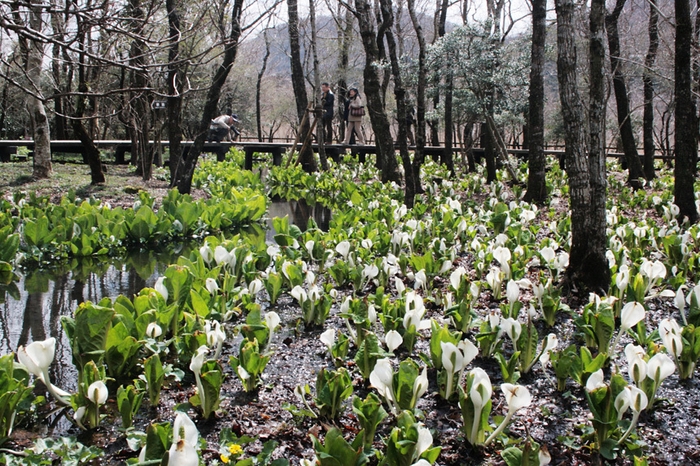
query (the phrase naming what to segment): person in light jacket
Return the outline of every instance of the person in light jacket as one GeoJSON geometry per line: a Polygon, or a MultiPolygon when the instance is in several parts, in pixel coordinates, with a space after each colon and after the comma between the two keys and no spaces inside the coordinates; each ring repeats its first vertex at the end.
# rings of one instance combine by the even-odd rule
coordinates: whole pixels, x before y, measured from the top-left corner
{"type": "Polygon", "coordinates": [[[343,142],[344,145],[349,145],[350,137],[354,131],[359,145],[365,144],[361,128],[362,116],[353,115],[353,109],[362,108],[364,107],[358,89],[352,87],[349,91],[349,96],[348,100],[349,102],[348,125],[346,129],[345,138],[343,142]]]}
{"type": "Polygon", "coordinates": [[[215,142],[227,141],[231,141],[240,134],[235,125],[238,121],[238,118],[236,114],[229,115],[225,114],[211,120],[210,131],[208,140],[215,142]]]}

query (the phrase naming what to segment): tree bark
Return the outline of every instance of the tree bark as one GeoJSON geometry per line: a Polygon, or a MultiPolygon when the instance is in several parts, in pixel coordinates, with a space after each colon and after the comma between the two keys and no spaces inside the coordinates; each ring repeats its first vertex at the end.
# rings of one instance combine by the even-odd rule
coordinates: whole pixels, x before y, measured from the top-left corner
{"type": "MultiPolygon", "coordinates": [[[[288,12],[288,27],[290,42],[290,54],[292,77],[292,84],[294,92],[298,118],[301,123],[300,130],[300,139],[303,141],[310,136],[310,118],[303,118],[308,106],[308,98],[305,83],[305,77],[301,61],[301,52],[299,32],[299,27],[298,4],[297,0],[287,0],[288,12]]],[[[305,171],[310,173],[317,171],[317,167],[311,144],[302,144],[302,151],[300,154],[300,161],[305,171]]]]}
{"type": "MultiPolygon", "coordinates": [[[[27,105],[33,125],[34,152],[33,177],[37,179],[49,178],[52,174],[52,170],[49,123],[43,101],[36,95],[42,95],[40,78],[43,74],[42,68],[43,60],[43,44],[36,40],[29,40],[26,63],[26,72],[32,91],[27,98],[27,105]]],[[[43,21],[42,17],[43,3],[35,0],[31,0],[29,7],[29,28],[40,33],[43,29],[43,21]]]]}
{"type": "Polygon", "coordinates": [[[528,185],[524,200],[541,205],[547,200],[546,180],[546,160],[544,152],[544,76],[546,33],[546,0],[532,0],[532,33],[530,79],[528,110],[528,134],[527,139],[528,151],[528,185]]]}
{"type": "Polygon", "coordinates": [[[444,141],[445,147],[442,159],[442,163],[445,164],[449,171],[451,176],[454,177],[455,173],[453,153],[453,102],[453,90],[454,82],[452,74],[449,72],[445,78],[445,102],[444,106],[445,110],[444,117],[444,141]]]}
{"type": "MultiPolygon", "coordinates": [[[[433,38],[433,43],[446,34],[446,23],[447,11],[450,4],[450,0],[436,0],[436,9],[434,18],[435,34],[433,38]]],[[[434,119],[429,122],[429,124],[431,139],[431,144],[434,146],[440,146],[439,127],[439,119],[434,119]]],[[[440,94],[439,90],[440,76],[438,73],[433,84],[435,92],[433,99],[433,108],[438,109],[440,102],[440,94]]],[[[445,122],[445,136],[447,133],[447,125],[445,122]]],[[[443,155],[443,164],[445,160],[443,155]]]]}
{"type": "Polygon", "coordinates": [[[168,18],[169,33],[168,42],[168,92],[166,112],[167,128],[169,143],[169,167],[172,181],[177,179],[177,169],[183,153],[182,142],[183,137],[182,124],[182,88],[185,78],[183,65],[180,61],[180,44],[181,38],[180,9],[177,0],[166,0],[166,6],[168,18]]]}
{"type": "Polygon", "coordinates": [[[588,241],[590,249],[595,251],[591,261],[591,266],[595,266],[598,261],[603,261],[600,265],[600,282],[593,284],[592,288],[599,287],[606,291],[610,280],[609,266],[605,254],[608,249],[606,207],[607,185],[605,143],[605,117],[606,109],[604,56],[605,57],[604,33],[605,19],[605,0],[592,0],[591,5],[589,22],[590,28],[589,61],[590,84],[589,89],[589,128],[590,144],[588,158],[589,179],[591,193],[588,217],[589,224],[588,241]]]}
{"type": "MultiPolygon", "coordinates": [[[[366,104],[374,132],[377,149],[377,159],[381,168],[382,182],[399,181],[394,144],[390,129],[389,119],[385,111],[382,96],[382,87],[376,65],[380,57],[378,42],[379,33],[375,33],[373,13],[371,5],[365,0],[355,0],[357,18],[366,59],[363,76],[366,104]]],[[[384,26],[380,24],[380,32],[384,26]]]]}
{"type": "Polygon", "coordinates": [[[346,124],[344,118],[344,112],[348,89],[347,76],[349,65],[349,59],[350,47],[352,40],[353,15],[350,9],[343,6],[343,0],[339,0],[339,11],[344,11],[344,16],[340,20],[340,14],[338,14],[337,27],[338,39],[338,49],[339,53],[337,65],[338,69],[337,73],[338,79],[336,87],[337,113],[337,119],[343,123],[339,127],[338,141],[343,141],[345,137],[346,124]]]}
{"type": "Polygon", "coordinates": [[[270,47],[270,41],[267,33],[267,29],[263,30],[263,35],[265,43],[265,55],[263,56],[263,60],[261,68],[257,76],[256,87],[256,120],[258,136],[258,141],[263,143],[264,137],[262,126],[262,114],[261,103],[262,81],[267,65],[268,60],[271,52],[270,47]]]}
{"type": "Polygon", "coordinates": [[[314,107],[317,120],[316,131],[316,139],[318,147],[318,152],[322,170],[327,171],[329,168],[326,155],[325,144],[326,139],[325,130],[325,125],[323,121],[323,103],[320,97],[321,87],[321,79],[319,65],[318,51],[317,44],[316,9],[315,4],[316,0],[310,0],[309,5],[309,9],[311,33],[311,45],[313,61],[314,83],[314,107]]]}
{"type": "Polygon", "coordinates": [[[146,55],[146,46],[143,37],[143,31],[146,23],[145,14],[141,0],[129,0],[129,10],[131,14],[130,23],[130,30],[132,38],[129,54],[129,63],[131,67],[131,75],[130,80],[133,90],[130,98],[131,104],[130,121],[132,136],[132,163],[137,164],[137,173],[141,174],[143,180],[151,179],[154,149],[149,142],[150,131],[152,124],[150,100],[146,90],[150,83],[150,77],[147,70],[146,55]]]}
{"type": "Polygon", "coordinates": [[[391,0],[381,0],[381,9],[383,21],[387,27],[386,36],[392,72],[394,79],[394,92],[396,100],[398,125],[398,139],[400,155],[402,160],[405,174],[405,188],[404,203],[407,208],[413,208],[416,192],[413,177],[412,164],[408,148],[406,117],[407,113],[406,92],[403,83],[397,50],[397,46],[394,37],[392,29],[394,23],[394,19],[391,0]]]}
{"type": "Polygon", "coordinates": [[[487,122],[485,121],[480,124],[480,145],[483,150],[483,156],[486,164],[487,178],[487,183],[491,183],[497,180],[496,149],[496,144],[491,132],[490,128],[487,122]]]}
{"type": "Polygon", "coordinates": [[[425,117],[426,95],[427,76],[426,59],[426,43],[422,28],[421,23],[416,13],[415,0],[408,0],[407,3],[410,17],[415,31],[418,44],[418,76],[416,94],[416,111],[415,150],[413,160],[413,180],[415,192],[419,194],[423,192],[420,176],[420,169],[424,162],[425,157],[426,133],[426,122],[425,117]]]}
{"type": "Polygon", "coordinates": [[[565,276],[565,285],[571,289],[583,288],[588,291],[607,292],[610,282],[609,266],[605,255],[606,249],[605,244],[597,244],[590,236],[595,227],[605,231],[606,225],[593,224],[599,216],[592,217],[590,208],[592,199],[589,166],[587,158],[588,141],[586,135],[586,123],[584,110],[577,86],[576,56],[573,0],[556,0],[555,4],[557,15],[557,40],[558,50],[557,65],[560,97],[565,134],[567,171],[569,179],[572,239],[569,264],[565,276]]]}
{"type": "Polygon", "coordinates": [[[644,173],[647,180],[655,179],[654,158],[655,153],[654,132],[654,93],[653,70],[655,63],[659,44],[658,25],[658,14],[656,0],[649,0],[650,10],[648,28],[649,44],[647,53],[645,59],[645,66],[643,74],[643,89],[644,99],[643,124],[644,173]]]}
{"type": "Polygon", "coordinates": [[[56,140],[63,140],[67,139],[67,130],[66,111],[64,108],[64,97],[60,95],[63,91],[62,86],[65,74],[61,62],[61,56],[62,48],[59,43],[65,41],[65,22],[62,15],[61,7],[56,0],[51,0],[51,6],[54,11],[50,14],[51,24],[56,42],[52,46],[52,61],[51,66],[55,98],[54,96],[54,135],[56,140]]]}
{"type": "Polygon", "coordinates": [[[691,90],[691,58],[692,26],[689,0],[675,0],[676,35],[675,40],[675,119],[676,123],[675,132],[675,165],[674,169],[675,183],[674,191],[675,203],[679,208],[679,222],[687,221],[691,224],[697,223],[698,215],[694,193],[694,185],[696,173],[697,153],[697,119],[694,101],[691,90]]]}
{"type": "MultiPolygon", "coordinates": [[[[90,166],[91,176],[91,184],[95,185],[105,182],[105,178],[100,157],[100,153],[93,140],[93,136],[85,126],[83,118],[85,116],[89,91],[88,80],[89,82],[85,53],[80,53],[78,59],[78,90],[80,94],[76,97],[77,101],[74,116],[71,123],[74,132],[83,145],[83,157],[90,166]]],[[[86,25],[79,19],[77,23],[79,41],[82,45],[81,49],[85,50],[85,38],[89,33],[89,26],[85,29],[86,25]]]]}
{"type": "Polygon", "coordinates": [[[211,120],[215,118],[221,90],[237,56],[238,44],[241,33],[240,22],[244,0],[234,0],[231,15],[231,26],[230,33],[224,47],[223,61],[217,69],[207,94],[202,116],[196,136],[188,156],[181,158],[181,165],[177,171],[178,177],[176,184],[180,193],[190,193],[192,181],[197,162],[206,141],[211,120]]]}
{"type": "Polygon", "coordinates": [[[617,116],[621,140],[628,170],[628,182],[634,189],[642,186],[640,180],[644,175],[643,168],[639,158],[633,131],[629,106],[629,98],[624,75],[622,69],[618,23],[619,16],[627,0],[617,0],[616,5],[612,13],[605,16],[605,25],[607,30],[611,67],[613,75],[613,85],[617,106],[617,116]]]}

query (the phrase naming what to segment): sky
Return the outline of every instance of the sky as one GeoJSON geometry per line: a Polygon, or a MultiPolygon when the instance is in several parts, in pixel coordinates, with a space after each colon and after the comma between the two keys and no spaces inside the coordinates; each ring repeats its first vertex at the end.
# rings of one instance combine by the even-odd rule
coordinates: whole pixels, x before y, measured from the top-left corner
{"type": "MultiPolygon", "coordinates": [[[[248,3],[247,13],[251,19],[268,10],[277,2],[276,11],[274,15],[273,24],[278,24],[287,22],[287,11],[286,0],[259,0],[248,3]]],[[[527,0],[505,0],[510,2],[511,16],[516,22],[511,33],[518,33],[527,31],[531,23],[529,16],[530,8],[527,0]]],[[[483,21],[487,16],[486,0],[467,0],[469,5],[468,16],[472,21],[483,21]]],[[[461,24],[462,20],[460,11],[465,0],[452,0],[453,4],[448,8],[448,22],[461,24]]],[[[417,10],[432,17],[434,13],[436,0],[417,0],[417,10]]],[[[317,10],[317,16],[327,15],[329,10],[329,4],[335,8],[338,0],[317,0],[316,6],[317,10]]],[[[299,0],[299,14],[302,19],[308,17],[309,7],[309,0],[299,0]]],[[[261,30],[265,25],[261,23],[253,31],[261,30]]],[[[405,6],[407,0],[392,0],[396,2],[404,2],[405,6]]],[[[347,0],[350,4],[354,4],[354,0],[347,0]]]]}

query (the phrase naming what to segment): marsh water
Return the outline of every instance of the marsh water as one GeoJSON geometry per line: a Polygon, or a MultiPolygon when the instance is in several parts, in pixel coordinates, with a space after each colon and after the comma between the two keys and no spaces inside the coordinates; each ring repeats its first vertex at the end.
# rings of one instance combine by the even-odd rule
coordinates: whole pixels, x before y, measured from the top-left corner
{"type": "MultiPolygon", "coordinates": [[[[176,262],[179,256],[188,255],[193,248],[199,248],[201,240],[185,245],[170,245],[167,252],[140,251],[123,258],[91,258],[72,259],[51,269],[29,269],[21,271],[19,280],[9,286],[0,288],[0,355],[14,352],[19,346],[56,336],[56,363],[52,367],[51,377],[58,385],[67,390],[73,390],[76,378],[69,344],[62,331],[61,316],[71,316],[79,304],[86,301],[97,302],[106,297],[113,299],[120,295],[131,297],[145,287],[152,287],[168,266],[176,262]]],[[[310,206],[303,202],[291,201],[280,201],[270,204],[268,218],[289,216],[290,221],[304,230],[311,216],[322,229],[327,229],[330,218],[330,211],[320,205],[310,206]]],[[[241,233],[253,235],[265,235],[266,241],[273,242],[274,233],[270,220],[267,229],[253,228],[241,233]]]]}

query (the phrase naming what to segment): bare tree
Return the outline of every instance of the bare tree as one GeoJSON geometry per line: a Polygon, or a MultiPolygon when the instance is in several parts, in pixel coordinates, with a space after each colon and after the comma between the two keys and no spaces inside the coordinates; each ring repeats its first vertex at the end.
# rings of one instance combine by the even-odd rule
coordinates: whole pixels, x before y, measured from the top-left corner
{"type": "Polygon", "coordinates": [[[695,203],[694,184],[696,175],[697,153],[697,119],[695,105],[691,90],[691,58],[692,26],[689,0],[675,0],[676,35],[675,40],[675,119],[676,123],[675,134],[675,173],[674,202],[680,208],[679,219],[680,223],[686,220],[691,224],[696,223],[698,219],[698,211],[695,203]]]}
{"type": "Polygon", "coordinates": [[[394,92],[396,100],[398,125],[398,140],[400,153],[403,164],[405,175],[405,189],[404,204],[409,208],[413,208],[416,191],[415,188],[415,181],[413,176],[413,168],[408,148],[406,118],[407,113],[406,90],[403,84],[396,43],[393,32],[394,21],[393,8],[390,0],[381,0],[381,4],[382,21],[386,28],[386,37],[394,83],[394,92]]]}
{"type": "Polygon", "coordinates": [[[654,134],[654,80],[653,75],[657,52],[659,45],[658,22],[658,13],[656,0],[648,0],[650,12],[649,10],[648,34],[649,40],[648,50],[645,59],[645,64],[643,74],[643,89],[644,99],[643,124],[644,173],[647,180],[655,179],[654,158],[655,153],[654,134]]]}
{"type": "Polygon", "coordinates": [[[614,10],[605,16],[605,25],[607,30],[611,67],[613,75],[613,85],[617,106],[617,116],[620,134],[624,152],[624,158],[629,171],[628,182],[633,188],[641,188],[640,178],[644,176],[643,168],[638,155],[637,148],[632,126],[628,92],[624,74],[622,69],[618,21],[626,0],[617,0],[614,10]]]}
{"type": "Polygon", "coordinates": [[[427,48],[422,26],[416,12],[415,0],[407,0],[408,8],[412,23],[416,34],[418,45],[418,71],[416,97],[416,149],[414,154],[413,167],[413,177],[414,189],[416,193],[423,193],[420,177],[420,168],[424,162],[425,154],[424,150],[426,143],[425,135],[426,133],[426,122],[425,118],[426,104],[427,71],[426,58],[426,50],[427,48]]]}
{"type": "Polygon", "coordinates": [[[347,98],[348,85],[347,78],[349,67],[350,47],[352,43],[353,35],[353,20],[354,16],[350,8],[345,7],[343,0],[339,0],[338,5],[339,12],[334,16],[336,25],[338,48],[337,75],[337,85],[336,89],[337,103],[337,113],[338,119],[342,122],[338,136],[338,141],[343,141],[345,137],[344,111],[347,98]]]}
{"type": "Polygon", "coordinates": [[[166,115],[170,157],[169,164],[171,179],[176,179],[178,165],[182,157],[183,150],[182,143],[183,138],[182,121],[183,89],[185,78],[185,65],[181,57],[181,42],[183,33],[180,18],[181,7],[178,0],[166,0],[166,5],[168,21],[168,58],[167,77],[168,81],[167,90],[167,102],[166,115]]]}
{"type": "Polygon", "coordinates": [[[599,292],[607,292],[610,282],[610,275],[605,244],[596,243],[590,233],[596,228],[605,231],[606,225],[593,223],[600,220],[600,215],[591,215],[592,194],[589,166],[587,156],[588,139],[585,130],[586,126],[585,113],[577,85],[577,58],[575,41],[574,8],[574,0],[556,0],[555,4],[557,15],[557,39],[558,52],[557,65],[560,97],[565,131],[566,153],[566,163],[569,180],[572,237],[569,266],[566,271],[566,285],[571,288],[581,287],[587,290],[599,292]]]}
{"type": "Polygon", "coordinates": [[[544,77],[546,37],[546,0],[532,0],[532,32],[528,119],[528,128],[529,134],[527,138],[528,144],[528,185],[525,200],[541,204],[546,200],[547,196],[545,171],[546,167],[546,160],[544,152],[544,112],[545,100],[544,77]]]}
{"type": "Polygon", "coordinates": [[[311,46],[313,61],[314,91],[314,112],[317,123],[316,128],[318,150],[321,166],[324,171],[328,170],[328,165],[325,148],[325,143],[326,137],[325,132],[325,125],[323,121],[323,106],[324,102],[320,99],[321,85],[321,79],[319,67],[318,48],[318,39],[316,21],[316,0],[310,0],[309,6],[311,33],[312,37],[311,46]]]}
{"type": "MultiPolygon", "coordinates": [[[[297,110],[297,115],[300,123],[299,132],[302,138],[310,137],[311,130],[309,120],[306,115],[309,103],[305,83],[305,76],[302,65],[301,58],[301,50],[299,38],[299,27],[298,4],[297,0],[287,0],[288,14],[288,28],[290,44],[290,55],[292,75],[292,80],[297,110]]],[[[315,172],[317,167],[312,148],[309,144],[302,148],[300,155],[301,164],[307,172],[315,172]]]]}
{"type": "Polygon", "coordinates": [[[374,132],[377,149],[377,159],[381,169],[383,182],[398,181],[397,161],[395,154],[394,144],[390,129],[390,123],[384,107],[384,103],[382,86],[377,68],[377,64],[381,58],[379,44],[384,44],[380,40],[386,29],[386,24],[381,24],[375,29],[376,18],[370,4],[365,0],[356,0],[354,13],[358,21],[362,41],[365,53],[365,65],[363,73],[364,83],[364,90],[369,114],[374,132]]]}
{"type": "Polygon", "coordinates": [[[187,157],[182,156],[177,172],[178,178],[172,180],[173,185],[177,186],[179,193],[190,193],[192,180],[197,162],[205,143],[211,121],[216,115],[218,103],[222,88],[237,56],[239,41],[241,34],[241,17],[244,0],[234,0],[230,17],[230,31],[224,46],[223,60],[216,70],[211,85],[208,90],[197,134],[187,157]]]}
{"type": "Polygon", "coordinates": [[[99,150],[94,143],[94,137],[85,125],[86,114],[95,114],[95,98],[90,91],[89,83],[96,82],[100,69],[99,65],[88,66],[91,61],[85,52],[89,47],[87,40],[92,30],[92,25],[79,16],[76,16],[76,37],[82,51],[78,55],[77,63],[73,64],[77,67],[78,81],[78,92],[75,97],[75,109],[71,120],[71,127],[83,146],[83,157],[90,167],[91,171],[91,184],[97,184],[105,182],[99,150]]]}
{"type": "MultiPolygon", "coordinates": [[[[44,44],[41,40],[29,38],[23,40],[26,53],[25,64],[25,70],[29,90],[26,103],[31,119],[33,129],[34,151],[33,177],[38,179],[49,178],[52,173],[49,121],[45,110],[40,79],[42,75],[44,44]]],[[[38,0],[29,1],[29,13],[28,30],[41,34],[44,26],[43,19],[43,3],[38,0]]],[[[17,23],[21,21],[19,2],[12,5],[17,8],[14,12],[17,23]]]]}
{"type": "MultiPolygon", "coordinates": [[[[605,84],[604,48],[605,32],[605,0],[592,0],[589,16],[589,84],[589,131],[588,176],[590,188],[590,202],[587,215],[587,239],[591,252],[578,250],[576,261],[580,256],[582,264],[577,273],[583,273],[586,277],[583,281],[592,289],[607,290],[611,278],[605,253],[608,246],[606,209],[607,187],[605,143],[605,111],[606,107],[605,84]],[[599,274],[597,281],[590,282],[589,276],[599,274]],[[589,271],[589,266],[600,267],[600,271],[589,271]]],[[[574,251],[572,246],[572,257],[574,251]]]]}
{"type": "Polygon", "coordinates": [[[263,139],[261,105],[261,100],[262,82],[267,66],[271,51],[270,46],[270,41],[267,28],[263,30],[263,37],[265,45],[265,53],[263,57],[261,68],[257,75],[256,88],[256,122],[259,143],[263,141],[263,139]]]}

